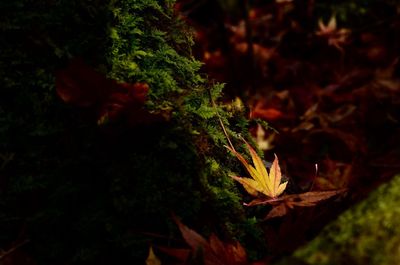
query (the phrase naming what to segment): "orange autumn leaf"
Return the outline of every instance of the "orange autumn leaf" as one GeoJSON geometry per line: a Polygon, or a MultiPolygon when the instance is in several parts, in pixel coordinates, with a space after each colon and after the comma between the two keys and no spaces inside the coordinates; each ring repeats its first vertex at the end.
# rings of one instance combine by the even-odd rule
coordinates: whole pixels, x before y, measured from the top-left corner
{"type": "Polygon", "coordinates": [[[256,106],[250,113],[250,118],[255,119],[259,118],[260,119],[264,120],[271,121],[277,120],[283,117],[283,113],[280,111],[274,108],[263,108],[259,106],[256,106]]]}

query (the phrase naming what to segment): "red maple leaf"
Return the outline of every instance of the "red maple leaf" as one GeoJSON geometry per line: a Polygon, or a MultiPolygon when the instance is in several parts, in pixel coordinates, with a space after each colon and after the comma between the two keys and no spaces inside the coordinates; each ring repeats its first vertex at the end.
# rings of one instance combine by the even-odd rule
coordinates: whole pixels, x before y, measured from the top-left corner
{"type": "Polygon", "coordinates": [[[67,67],[56,72],[56,90],[58,95],[64,102],[81,107],[93,108],[96,110],[98,123],[102,124],[122,118],[125,118],[129,124],[133,124],[146,123],[161,118],[149,113],[144,107],[145,102],[149,91],[149,86],[145,83],[121,83],[107,78],[102,74],[98,72],[88,65],[80,58],[72,58],[67,67]]]}

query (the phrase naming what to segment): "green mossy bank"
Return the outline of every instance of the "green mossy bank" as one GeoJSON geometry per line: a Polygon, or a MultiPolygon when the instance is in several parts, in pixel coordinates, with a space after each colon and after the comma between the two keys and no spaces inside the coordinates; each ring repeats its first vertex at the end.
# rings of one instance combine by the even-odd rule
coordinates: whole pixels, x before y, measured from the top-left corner
{"type": "MultiPolygon", "coordinates": [[[[20,0],[0,2],[0,74],[2,82],[0,93],[0,152],[1,156],[0,195],[0,247],[6,249],[21,241],[30,240],[20,249],[40,264],[141,264],[145,258],[150,244],[169,244],[171,238],[179,238],[179,234],[170,217],[172,212],[183,219],[184,223],[204,234],[216,232],[224,239],[235,237],[254,249],[262,244],[254,220],[245,216],[236,187],[227,174],[229,170],[240,171],[240,166],[223,146],[226,142],[218,121],[217,114],[210,101],[210,96],[216,99],[220,96],[221,85],[210,86],[198,72],[201,65],[190,56],[191,32],[174,14],[173,1],[138,0],[86,1],[63,0],[55,1],[37,1],[20,0]],[[149,112],[168,117],[161,121],[130,125],[123,119],[98,126],[95,110],[66,104],[56,95],[55,74],[59,69],[65,69],[72,58],[81,58],[96,71],[113,80],[130,83],[145,82],[150,88],[145,108],[149,112]]],[[[223,120],[233,131],[246,134],[248,124],[239,111],[229,113],[218,107],[223,120]]]]}
{"type": "Polygon", "coordinates": [[[398,204],[400,199],[400,175],[398,175],[389,182],[383,185],[369,195],[369,197],[340,215],[338,219],[334,221],[329,225],[312,241],[304,247],[296,251],[293,256],[278,263],[296,265],[296,264],[321,265],[351,264],[356,265],[362,264],[381,265],[393,265],[400,264],[400,209],[398,204]]]}

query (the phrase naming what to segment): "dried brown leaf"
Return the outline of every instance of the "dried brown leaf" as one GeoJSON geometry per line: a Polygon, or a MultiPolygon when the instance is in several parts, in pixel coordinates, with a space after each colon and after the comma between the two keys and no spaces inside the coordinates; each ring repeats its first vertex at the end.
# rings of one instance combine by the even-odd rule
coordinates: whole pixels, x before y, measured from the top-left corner
{"type": "Polygon", "coordinates": [[[221,258],[224,262],[225,263],[227,263],[227,259],[228,259],[224,244],[215,234],[211,234],[210,238],[209,239],[209,243],[213,252],[221,258]]]}
{"type": "Polygon", "coordinates": [[[280,217],[286,215],[288,211],[287,206],[283,203],[278,205],[277,205],[273,207],[273,209],[269,212],[265,218],[265,220],[272,219],[270,218],[280,217]]]}
{"type": "Polygon", "coordinates": [[[256,199],[245,205],[248,206],[264,205],[267,204],[273,205],[273,208],[268,214],[265,218],[266,219],[283,216],[283,215],[287,214],[289,208],[293,209],[295,207],[309,207],[314,206],[321,201],[326,200],[334,196],[344,192],[347,189],[339,189],[341,190],[321,191],[315,191],[298,194],[286,195],[279,198],[263,200],[261,199],[256,199]]]}
{"type": "Polygon", "coordinates": [[[236,244],[230,244],[226,245],[226,251],[228,258],[228,264],[235,265],[243,264],[247,264],[247,254],[245,250],[242,245],[238,242],[234,243],[236,244]]]}
{"type": "Polygon", "coordinates": [[[339,189],[341,190],[323,191],[315,191],[303,193],[298,195],[298,197],[301,201],[299,202],[315,204],[319,202],[330,198],[338,194],[342,193],[347,189],[339,189]]]}
{"type": "Polygon", "coordinates": [[[205,248],[209,247],[209,245],[205,238],[193,230],[189,228],[180,221],[177,217],[173,216],[173,218],[179,229],[186,243],[195,251],[200,248],[205,248]]]}

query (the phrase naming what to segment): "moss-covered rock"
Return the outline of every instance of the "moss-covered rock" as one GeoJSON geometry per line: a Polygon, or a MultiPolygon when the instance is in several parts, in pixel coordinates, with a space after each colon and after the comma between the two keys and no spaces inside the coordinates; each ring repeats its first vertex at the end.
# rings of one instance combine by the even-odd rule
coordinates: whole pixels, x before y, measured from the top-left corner
{"type": "MultiPolygon", "coordinates": [[[[144,260],[149,245],[154,242],[163,244],[180,233],[170,219],[171,211],[183,218],[183,222],[205,234],[217,231],[222,238],[236,237],[255,246],[260,245],[254,220],[247,220],[236,187],[228,176],[227,171],[240,168],[234,157],[228,156],[224,145],[226,141],[210,98],[217,99],[221,93],[222,85],[209,86],[198,72],[200,64],[190,56],[191,32],[174,14],[173,1],[140,0],[84,1],[73,0],[45,1],[17,0],[0,3],[1,16],[0,27],[0,73],[2,80],[0,100],[0,131],[2,160],[0,191],[0,247],[6,247],[16,240],[30,239],[24,249],[40,264],[74,263],[97,264],[139,264],[144,260]],[[122,119],[103,126],[97,126],[95,110],[75,107],[64,103],[56,96],[55,72],[66,67],[72,58],[80,58],[98,72],[110,79],[127,83],[146,82],[150,88],[145,108],[148,112],[169,117],[163,121],[132,126],[122,119]]],[[[239,132],[246,134],[247,121],[238,113],[228,113],[217,107],[224,123],[239,132]]]]}
{"type": "Polygon", "coordinates": [[[348,264],[356,265],[360,264],[383,265],[391,265],[400,264],[400,209],[398,205],[400,198],[400,175],[398,175],[389,182],[383,185],[369,195],[369,197],[345,212],[329,225],[311,242],[294,253],[293,257],[284,260],[278,264],[294,264],[325,265],[348,264]]]}

